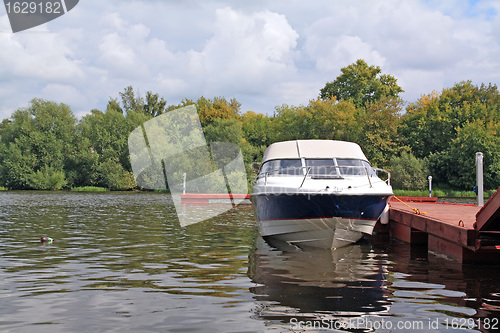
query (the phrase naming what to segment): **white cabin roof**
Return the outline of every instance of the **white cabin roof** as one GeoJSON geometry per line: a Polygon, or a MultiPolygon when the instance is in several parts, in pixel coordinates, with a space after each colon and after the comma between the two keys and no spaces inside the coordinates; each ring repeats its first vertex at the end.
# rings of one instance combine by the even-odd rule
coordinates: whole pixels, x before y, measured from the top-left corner
{"type": "Polygon", "coordinates": [[[262,164],[268,160],[283,159],[316,158],[336,158],[359,159],[368,161],[358,144],[344,141],[328,140],[295,140],[291,141],[288,141],[273,143],[267,149],[264,154],[262,164]]]}

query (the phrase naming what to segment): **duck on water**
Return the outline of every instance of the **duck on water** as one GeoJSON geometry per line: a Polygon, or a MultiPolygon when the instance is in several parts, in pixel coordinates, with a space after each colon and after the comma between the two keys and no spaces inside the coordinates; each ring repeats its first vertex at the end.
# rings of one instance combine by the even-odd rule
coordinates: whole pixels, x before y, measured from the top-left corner
{"type": "Polygon", "coordinates": [[[385,170],[372,167],[358,144],[350,142],[330,140],[295,140],[275,143],[269,146],[265,152],[258,174],[255,179],[251,198],[261,234],[264,238],[271,238],[300,247],[307,246],[333,249],[357,242],[365,234],[371,234],[378,219],[384,214],[388,214],[388,200],[393,194],[390,182],[390,173],[385,170]],[[378,173],[383,173],[386,177],[379,177],[378,173]]]}

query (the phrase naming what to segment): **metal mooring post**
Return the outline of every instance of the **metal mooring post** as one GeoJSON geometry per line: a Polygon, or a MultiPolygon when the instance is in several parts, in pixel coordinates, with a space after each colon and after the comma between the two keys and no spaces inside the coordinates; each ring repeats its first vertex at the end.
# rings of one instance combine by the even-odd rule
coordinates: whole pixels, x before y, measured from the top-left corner
{"type": "Polygon", "coordinates": [[[476,152],[476,161],[477,183],[477,205],[479,206],[483,206],[484,204],[483,183],[483,153],[481,152],[476,152]]]}
{"type": "Polygon", "coordinates": [[[429,186],[429,197],[432,197],[432,176],[428,176],[429,186]]]}
{"type": "Polygon", "coordinates": [[[183,194],[186,194],[186,180],[187,174],[185,173],[183,173],[183,194]]]}

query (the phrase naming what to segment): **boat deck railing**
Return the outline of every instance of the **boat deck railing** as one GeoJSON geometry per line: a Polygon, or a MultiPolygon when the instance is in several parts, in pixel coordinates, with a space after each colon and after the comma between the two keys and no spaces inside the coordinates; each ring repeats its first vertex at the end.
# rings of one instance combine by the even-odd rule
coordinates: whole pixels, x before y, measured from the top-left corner
{"type": "Polygon", "coordinates": [[[254,182],[255,183],[260,179],[265,178],[265,184],[266,186],[269,175],[281,177],[290,176],[302,176],[303,178],[300,186],[301,188],[308,177],[311,179],[344,179],[348,176],[366,176],[370,187],[373,187],[372,182],[373,177],[380,179],[379,173],[385,173],[387,178],[383,181],[388,185],[390,185],[391,173],[385,169],[361,166],[310,166],[306,167],[296,167],[280,168],[260,173],[255,177],[254,182]]]}

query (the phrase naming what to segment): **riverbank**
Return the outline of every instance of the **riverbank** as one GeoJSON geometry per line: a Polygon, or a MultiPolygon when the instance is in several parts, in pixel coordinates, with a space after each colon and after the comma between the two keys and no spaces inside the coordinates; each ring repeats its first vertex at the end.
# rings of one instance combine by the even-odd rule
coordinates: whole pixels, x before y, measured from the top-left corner
{"type": "MultiPolygon", "coordinates": [[[[141,190],[137,189],[129,190],[110,190],[109,188],[93,186],[85,186],[83,187],[76,187],[69,189],[57,190],[53,190],[62,192],[66,191],[79,192],[146,192],[153,192],[170,193],[169,189],[163,190],[141,190]]],[[[436,189],[432,191],[432,196],[440,198],[476,198],[477,196],[475,192],[471,191],[465,191],[436,189]]],[[[425,197],[429,196],[429,192],[426,190],[400,190],[394,189],[394,196],[407,197],[425,197]]],[[[484,198],[487,199],[492,196],[495,190],[484,190],[484,198]]],[[[0,191],[9,191],[10,189],[0,186],[0,191]]],[[[31,191],[44,191],[42,190],[28,190],[31,191]]]]}
{"type": "MultiPolygon", "coordinates": [[[[473,191],[463,191],[447,189],[436,189],[432,191],[432,196],[442,198],[446,197],[447,198],[476,198],[477,194],[473,191]]],[[[429,190],[400,190],[394,189],[394,196],[421,197],[425,197],[429,196],[429,190]]],[[[495,192],[495,190],[484,190],[484,198],[486,199],[492,196],[495,192]]]]}
{"type": "Polygon", "coordinates": [[[41,192],[97,192],[123,192],[121,193],[130,192],[143,192],[148,193],[146,192],[165,193],[170,193],[170,190],[167,189],[163,190],[156,189],[154,190],[141,190],[137,189],[127,190],[112,190],[108,188],[103,187],[91,186],[87,186],[83,187],[77,187],[69,189],[53,190],[37,190],[33,189],[27,190],[12,190],[4,187],[0,187],[0,191],[13,191],[18,192],[23,191],[30,192],[28,191],[41,192]]]}

